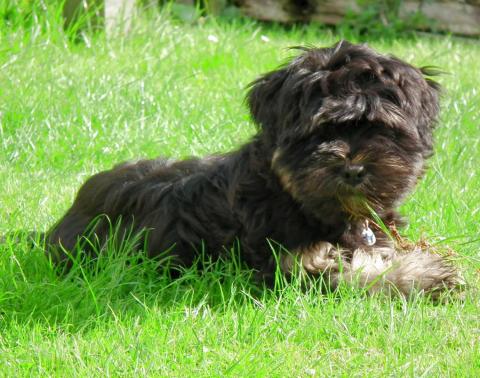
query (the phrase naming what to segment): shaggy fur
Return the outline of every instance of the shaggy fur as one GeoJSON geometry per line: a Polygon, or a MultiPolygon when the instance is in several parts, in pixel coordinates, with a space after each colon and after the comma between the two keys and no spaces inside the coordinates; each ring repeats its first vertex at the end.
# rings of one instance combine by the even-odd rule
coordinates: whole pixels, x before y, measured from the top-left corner
{"type": "Polygon", "coordinates": [[[326,275],[334,287],[341,281],[357,283],[373,292],[385,287],[391,287],[408,296],[414,289],[434,293],[443,288],[453,288],[458,282],[456,271],[441,258],[428,252],[416,251],[406,255],[396,252],[390,239],[379,229],[373,229],[377,242],[370,248],[361,235],[373,210],[385,224],[398,224],[400,220],[395,210],[424,173],[425,159],[432,155],[432,133],[439,110],[439,86],[429,78],[429,70],[416,68],[397,58],[379,54],[365,45],[355,45],[342,41],[329,48],[299,48],[300,54],[286,65],[262,76],[250,85],[247,101],[258,132],[250,142],[234,152],[205,158],[176,161],[162,158],[122,164],[92,177],[82,186],[73,205],[47,235],[51,255],[58,262],[68,260],[67,255],[80,250],[94,254],[88,243],[76,247],[86,234],[93,235],[102,244],[106,243],[112,223],[121,225],[116,237],[120,239],[129,230],[142,234],[138,244],[153,257],[169,249],[175,264],[187,266],[194,262],[201,247],[215,258],[238,240],[240,244],[242,260],[268,279],[276,268],[268,240],[274,240],[291,253],[281,253],[280,265],[287,275],[291,272],[295,260],[300,261],[305,272],[326,275]]]}

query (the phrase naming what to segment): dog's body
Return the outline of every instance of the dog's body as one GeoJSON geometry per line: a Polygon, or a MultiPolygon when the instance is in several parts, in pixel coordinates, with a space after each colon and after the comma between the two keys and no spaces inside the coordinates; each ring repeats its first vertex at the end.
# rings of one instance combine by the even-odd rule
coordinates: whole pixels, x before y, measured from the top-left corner
{"type": "Polygon", "coordinates": [[[215,257],[239,240],[242,260],[268,278],[275,268],[270,239],[292,253],[281,252],[280,265],[287,275],[293,268],[294,255],[300,256],[304,271],[314,274],[327,274],[333,285],[345,280],[371,286],[373,291],[388,283],[406,295],[414,288],[432,292],[444,287],[452,287],[458,283],[456,272],[438,256],[417,251],[407,255],[397,254],[389,238],[377,227],[373,231],[376,237],[374,244],[364,234],[372,231],[367,224],[373,210],[386,225],[400,222],[395,210],[423,174],[425,159],[432,154],[432,132],[438,112],[438,85],[424,76],[425,72],[395,58],[380,55],[367,47],[341,42],[331,48],[308,49],[286,66],[263,76],[252,84],[248,97],[251,114],[260,130],[251,142],[232,153],[200,159],[177,161],[162,159],[126,163],[92,177],[81,188],[72,207],[48,234],[47,239],[52,256],[59,262],[68,259],[62,250],[74,253],[80,238],[90,232],[103,244],[109,238],[112,224],[120,224],[119,239],[130,229],[143,236],[138,245],[145,248],[151,257],[170,249],[175,263],[187,266],[193,263],[201,247],[215,257]],[[105,215],[89,231],[89,227],[100,215],[105,215]]]}

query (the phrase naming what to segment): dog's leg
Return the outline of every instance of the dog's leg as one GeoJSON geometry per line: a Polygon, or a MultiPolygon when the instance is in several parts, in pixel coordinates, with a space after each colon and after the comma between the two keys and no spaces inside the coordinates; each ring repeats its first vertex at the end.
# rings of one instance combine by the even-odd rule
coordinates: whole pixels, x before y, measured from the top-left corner
{"type": "Polygon", "coordinates": [[[308,274],[323,275],[326,282],[334,289],[342,281],[354,286],[365,288],[369,294],[380,292],[385,292],[389,294],[397,294],[408,297],[416,292],[423,292],[435,298],[443,291],[455,289],[464,284],[456,269],[440,256],[435,254],[418,250],[408,253],[399,253],[392,248],[374,248],[370,250],[356,249],[350,259],[346,259],[346,252],[339,249],[327,242],[322,242],[296,254],[283,256],[281,260],[281,267],[282,271],[289,274],[293,272],[297,260],[300,264],[300,268],[308,274]]]}
{"type": "Polygon", "coordinates": [[[344,278],[349,282],[357,282],[362,286],[367,288],[369,293],[374,293],[382,291],[394,294],[396,293],[407,297],[419,291],[429,295],[435,300],[442,292],[456,290],[465,283],[453,265],[439,255],[417,249],[408,253],[399,253],[393,249],[373,249],[367,252],[358,248],[354,253],[351,263],[351,269],[344,278]]]}
{"type": "Polygon", "coordinates": [[[348,264],[342,256],[342,251],[336,248],[331,244],[327,242],[320,242],[311,247],[291,253],[281,255],[280,264],[280,268],[284,274],[291,275],[298,271],[314,275],[322,275],[325,279],[327,285],[333,288],[337,287],[341,276],[340,272],[344,269],[350,269],[348,264]]]}

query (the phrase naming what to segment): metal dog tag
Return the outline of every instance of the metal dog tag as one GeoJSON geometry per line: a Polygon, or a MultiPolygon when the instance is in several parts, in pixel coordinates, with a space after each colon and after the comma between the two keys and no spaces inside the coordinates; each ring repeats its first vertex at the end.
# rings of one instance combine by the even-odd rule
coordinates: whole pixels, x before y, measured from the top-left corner
{"type": "Polygon", "coordinates": [[[375,235],[368,225],[368,222],[366,222],[362,231],[361,236],[365,242],[368,246],[372,246],[376,243],[376,239],[375,235]]]}

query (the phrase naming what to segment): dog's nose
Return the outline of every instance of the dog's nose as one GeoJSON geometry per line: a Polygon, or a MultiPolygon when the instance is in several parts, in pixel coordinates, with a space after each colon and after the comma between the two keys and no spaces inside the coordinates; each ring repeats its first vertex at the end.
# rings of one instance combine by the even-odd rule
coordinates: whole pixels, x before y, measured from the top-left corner
{"type": "Polygon", "coordinates": [[[344,167],[343,177],[346,183],[353,186],[360,184],[363,180],[366,174],[365,169],[362,165],[348,165],[344,167]]]}

